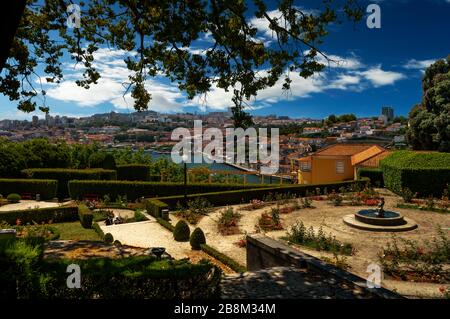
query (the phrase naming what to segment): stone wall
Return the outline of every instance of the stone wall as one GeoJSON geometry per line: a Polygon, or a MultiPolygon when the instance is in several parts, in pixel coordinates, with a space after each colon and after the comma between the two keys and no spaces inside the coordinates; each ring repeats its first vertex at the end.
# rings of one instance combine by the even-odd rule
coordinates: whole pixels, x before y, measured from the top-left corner
{"type": "Polygon", "coordinates": [[[317,258],[294,249],[281,242],[260,234],[247,235],[247,267],[248,271],[255,271],[263,269],[281,266],[290,267],[295,267],[303,269],[323,275],[332,277],[340,281],[343,281],[356,288],[365,290],[379,298],[403,298],[403,297],[391,291],[384,288],[374,289],[367,289],[366,280],[335,266],[324,262],[317,258]]]}

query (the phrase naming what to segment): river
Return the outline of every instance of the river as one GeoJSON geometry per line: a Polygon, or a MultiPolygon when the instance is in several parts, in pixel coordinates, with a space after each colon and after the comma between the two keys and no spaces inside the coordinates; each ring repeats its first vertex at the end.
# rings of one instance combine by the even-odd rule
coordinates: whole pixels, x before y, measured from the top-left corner
{"type": "MultiPolygon", "coordinates": [[[[202,163],[188,163],[187,165],[188,169],[201,166],[209,168],[210,170],[227,171],[237,171],[235,172],[244,171],[232,166],[225,163],[217,163],[215,162],[210,164],[204,162],[202,163]]],[[[252,175],[247,175],[247,183],[251,183],[260,184],[261,182],[261,176],[250,174],[252,175]]],[[[155,159],[162,157],[165,157],[171,159],[170,154],[161,153],[154,151],[144,151],[151,155],[155,159]]],[[[264,184],[280,184],[280,177],[272,177],[270,178],[266,176],[264,178],[264,184]]],[[[284,179],[283,183],[290,183],[289,180],[284,179]]]]}

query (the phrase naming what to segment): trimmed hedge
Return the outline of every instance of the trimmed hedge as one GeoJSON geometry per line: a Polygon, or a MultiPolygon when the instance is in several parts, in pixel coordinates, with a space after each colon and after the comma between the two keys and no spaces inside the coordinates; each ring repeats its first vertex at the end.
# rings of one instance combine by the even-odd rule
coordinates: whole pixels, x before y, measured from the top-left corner
{"type": "Polygon", "coordinates": [[[173,232],[175,228],[170,222],[165,220],[161,218],[157,218],[157,222],[162,226],[171,232],[173,232]]]}
{"type": "Polygon", "coordinates": [[[139,164],[131,164],[127,165],[118,165],[117,168],[117,179],[119,180],[138,181],[150,181],[150,167],[149,165],[139,164]]]}
{"type": "Polygon", "coordinates": [[[89,229],[92,228],[93,217],[94,217],[92,212],[86,205],[82,204],[81,203],[78,207],[78,213],[80,222],[83,228],[89,229]]]}
{"type": "Polygon", "coordinates": [[[201,250],[223,263],[225,265],[229,267],[233,270],[239,273],[242,273],[247,271],[246,267],[243,266],[231,258],[212,247],[206,244],[202,244],[201,246],[201,250]]]}
{"type": "Polygon", "coordinates": [[[155,198],[150,199],[145,201],[145,205],[147,213],[156,218],[158,218],[162,217],[162,210],[165,209],[169,209],[169,206],[165,203],[155,198]]]}
{"type": "Polygon", "coordinates": [[[419,197],[426,197],[430,195],[440,197],[450,181],[450,153],[428,153],[408,151],[398,151],[390,155],[381,161],[381,167],[383,172],[385,187],[396,193],[400,194],[404,188],[408,188],[414,193],[418,193],[419,197]]]}
{"type": "MultiPolygon", "coordinates": [[[[307,192],[314,193],[318,187],[322,191],[326,188],[328,192],[337,191],[342,187],[346,187],[354,185],[358,185],[362,188],[370,181],[367,179],[362,179],[362,180],[323,184],[318,184],[296,185],[249,189],[245,189],[217,192],[193,194],[188,195],[188,200],[192,200],[198,197],[202,197],[215,206],[222,206],[234,204],[247,203],[253,199],[261,199],[265,196],[270,194],[274,195],[279,194],[294,194],[300,196],[305,196],[307,192]]],[[[159,197],[157,200],[166,204],[165,208],[175,209],[178,203],[184,202],[184,195],[177,195],[179,196],[159,197]]],[[[147,203],[153,199],[149,199],[145,201],[151,208],[152,203],[147,203]]]]}
{"type": "Polygon", "coordinates": [[[34,195],[39,194],[41,199],[51,199],[55,198],[57,193],[58,181],[51,179],[0,179],[0,194],[5,196],[11,193],[17,193],[19,194],[30,193],[34,195]]]}
{"type": "Polygon", "coordinates": [[[55,169],[26,169],[21,172],[30,178],[41,179],[52,179],[58,181],[57,197],[61,199],[69,196],[68,182],[72,180],[117,180],[117,173],[115,170],[93,169],[63,169],[57,168],[55,169]]]}
{"type": "Polygon", "coordinates": [[[384,187],[383,171],[379,168],[360,168],[358,171],[358,178],[369,178],[372,185],[373,186],[380,187],[384,187]]]}
{"type": "Polygon", "coordinates": [[[104,240],[105,235],[103,231],[100,227],[98,223],[96,222],[95,221],[92,225],[92,229],[97,233],[102,241],[104,240]]]}
{"type": "Polygon", "coordinates": [[[0,221],[4,221],[9,224],[14,225],[16,224],[16,220],[20,219],[23,224],[35,222],[38,223],[47,223],[50,221],[56,223],[74,221],[78,220],[78,206],[66,206],[64,207],[58,207],[42,208],[26,210],[14,211],[0,212],[0,221]]]}
{"type": "Polygon", "coordinates": [[[67,268],[75,261],[67,259],[60,259],[50,260],[42,259],[43,251],[42,246],[33,246],[22,240],[17,240],[0,249],[0,281],[1,287],[0,296],[4,299],[84,299],[127,299],[131,297],[135,299],[197,299],[220,298],[220,290],[221,272],[217,267],[208,262],[201,262],[197,264],[192,264],[185,260],[164,260],[158,261],[154,256],[138,256],[115,259],[105,258],[94,258],[83,260],[76,260],[76,264],[82,269],[82,284],[80,289],[74,289],[67,286],[67,268]]]}
{"type": "MultiPolygon", "coordinates": [[[[74,180],[69,182],[69,193],[71,198],[76,199],[82,199],[85,194],[97,194],[101,197],[108,195],[113,202],[117,197],[126,195],[127,199],[133,201],[142,197],[154,197],[178,195],[184,194],[184,184],[171,182],[152,182],[130,181],[109,181],[87,180],[74,180]]],[[[226,191],[230,190],[255,188],[259,186],[244,186],[240,184],[220,184],[190,183],[187,187],[187,193],[190,194],[226,191]]]]}

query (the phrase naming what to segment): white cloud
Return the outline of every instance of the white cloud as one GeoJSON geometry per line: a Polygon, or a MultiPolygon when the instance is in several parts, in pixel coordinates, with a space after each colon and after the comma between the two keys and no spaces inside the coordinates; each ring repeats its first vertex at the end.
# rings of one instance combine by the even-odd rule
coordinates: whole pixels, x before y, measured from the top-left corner
{"type": "MultiPolygon", "coordinates": [[[[364,67],[364,65],[358,58],[354,56],[348,57],[342,57],[342,56],[325,53],[324,53],[328,59],[328,61],[323,55],[319,54],[315,57],[315,60],[319,63],[323,64],[332,68],[345,69],[359,69],[364,67]]],[[[304,53],[308,54],[309,50],[304,53]]]]}
{"type": "Polygon", "coordinates": [[[373,68],[360,72],[357,73],[363,76],[369,81],[376,87],[384,86],[387,85],[391,85],[400,80],[406,77],[401,73],[390,71],[385,71],[381,69],[381,65],[373,68]]]}
{"type": "MultiPolygon", "coordinates": [[[[402,66],[406,69],[411,69],[424,70],[436,61],[437,59],[418,60],[414,59],[410,59],[410,60],[402,66]]],[[[447,1],[450,2],[450,0],[447,1]]]]}
{"type": "MultiPolygon", "coordinates": [[[[47,96],[57,100],[73,103],[80,107],[93,107],[103,103],[109,103],[117,109],[133,109],[134,101],[129,92],[124,96],[130,73],[123,59],[128,55],[134,55],[134,52],[129,53],[122,50],[112,50],[103,48],[94,53],[94,65],[101,75],[97,84],[92,84],[88,90],[76,85],[75,80],[82,79],[83,66],[80,64],[75,65],[67,63],[64,65],[66,70],[64,81],[58,85],[52,85],[47,88],[47,96]]],[[[172,112],[181,111],[186,104],[182,93],[174,86],[162,84],[155,78],[145,82],[146,87],[152,95],[152,100],[150,106],[152,110],[168,112],[172,112]]]]}
{"type": "MultiPolygon", "coordinates": [[[[378,66],[367,69],[361,61],[355,56],[346,57],[330,54],[329,58],[338,62],[329,64],[331,69],[327,69],[319,75],[315,75],[307,79],[300,77],[297,72],[291,72],[290,77],[292,81],[290,92],[282,91],[284,81],[283,77],[273,86],[258,92],[258,96],[247,103],[254,109],[268,106],[283,100],[292,100],[309,97],[314,94],[323,93],[330,90],[353,91],[360,91],[371,86],[377,87],[392,84],[404,77],[401,73],[383,70],[378,66]]],[[[57,100],[72,103],[81,108],[93,107],[103,103],[108,103],[116,110],[133,110],[134,102],[129,92],[124,96],[130,72],[123,61],[128,52],[118,50],[100,49],[95,55],[95,65],[102,76],[96,85],[91,85],[89,91],[74,84],[76,79],[82,79],[83,66],[70,64],[65,64],[65,79],[61,84],[47,86],[47,96],[57,100]]],[[[185,94],[174,85],[169,83],[160,76],[146,80],[145,86],[153,97],[148,108],[156,111],[165,112],[180,112],[186,107],[196,107],[200,110],[224,110],[232,105],[233,89],[226,91],[213,86],[207,94],[199,96],[191,100],[187,100],[185,94]]],[[[260,76],[265,76],[267,71],[259,71],[260,76]]]]}

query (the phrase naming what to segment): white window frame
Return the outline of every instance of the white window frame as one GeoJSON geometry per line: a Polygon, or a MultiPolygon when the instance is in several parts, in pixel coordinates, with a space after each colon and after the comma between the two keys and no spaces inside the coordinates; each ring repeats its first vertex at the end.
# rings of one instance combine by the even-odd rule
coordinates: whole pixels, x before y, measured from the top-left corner
{"type": "Polygon", "coordinates": [[[337,161],[336,162],[336,173],[339,174],[345,174],[345,165],[344,161],[339,160],[337,161]]]}

